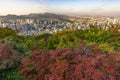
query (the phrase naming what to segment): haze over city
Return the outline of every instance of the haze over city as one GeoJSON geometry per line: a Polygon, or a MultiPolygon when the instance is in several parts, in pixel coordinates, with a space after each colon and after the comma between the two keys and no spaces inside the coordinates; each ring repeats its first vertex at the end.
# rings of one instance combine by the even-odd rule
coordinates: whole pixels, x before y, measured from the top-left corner
{"type": "Polygon", "coordinates": [[[12,14],[21,15],[33,13],[42,13],[46,12],[55,13],[71,15],[79,16],[80,15],[94,15],[111,16],[120,16],[119,13],[120,15],[120,7],[119,3],[120,5],[120,0],[0,0],[0,6],[1,4],[0,11],[0,15],[5,15],[12,14]]]}

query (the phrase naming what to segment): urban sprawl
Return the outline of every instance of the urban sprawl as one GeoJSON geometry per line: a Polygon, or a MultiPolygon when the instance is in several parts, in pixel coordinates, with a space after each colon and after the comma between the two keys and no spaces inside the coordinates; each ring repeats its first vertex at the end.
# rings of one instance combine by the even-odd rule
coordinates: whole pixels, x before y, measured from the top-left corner
{"type": "Polygon", "coordinates": [[[83,30],[90,29],[90,25],[96,26],[98,28],[102,29],[107,30],[112,27],[117,28],[117,24],[118,26],[120,23],[119,19],[113,18],[105,18],[107,17],[103,18],[99,17],[100,18],[86,17],[68,17],[63,19],[59,18],[61,19],[52,18],[32,19],[18,19],[4,20],[0,20],[0,27],[6,28],[4,27],[6,27],[10,28],[14,30],[18,30],[19,31],[19,35],[32,35],[42,33],[51,33],[51,34],[55,33],[59,31],[63,31],[67,29],[77,30],[81,29],[83,30]]]}

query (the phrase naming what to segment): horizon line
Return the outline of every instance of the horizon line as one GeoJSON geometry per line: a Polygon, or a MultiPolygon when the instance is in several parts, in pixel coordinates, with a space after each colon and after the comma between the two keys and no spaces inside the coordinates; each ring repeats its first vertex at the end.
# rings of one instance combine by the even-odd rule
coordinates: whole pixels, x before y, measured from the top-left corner
{"type": "Polygon", "coordinates": [[[49,12],[43,12],[39,13],[33,13],[21,14],[9,14],[1,15],[0,13],[0,16],[6,16],[10,15],[21,16],[35,14],[43,14],[47,13],[54,14],[63,15],[70,16],[74,16],[78,17],[83,16],[96,17],[120,17],[120,15],[106,15],[94,14],[96,15],[92,14],[78,14],[80,15],[76,14],[78,15],[72,14],[67,14],[61,13],[49,12]]]}

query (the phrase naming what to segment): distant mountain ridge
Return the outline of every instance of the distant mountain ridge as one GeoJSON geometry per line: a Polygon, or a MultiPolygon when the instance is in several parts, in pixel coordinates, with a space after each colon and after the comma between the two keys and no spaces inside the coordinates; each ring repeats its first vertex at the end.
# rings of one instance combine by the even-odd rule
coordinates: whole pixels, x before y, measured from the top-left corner
{"type": "Polygon", "coordinates": [[[5,16],[0,16],[0,20],[4,20],[17,19],[30,19],[43,18],[49,18],[53,17],[58,18],[63,18],[68,16],[66,15],[59,14],[51,13],[38,13],[40,14],[33,13],[35,14],[23,15],[19,15],[21,16],[9,14],[5,16]]]}

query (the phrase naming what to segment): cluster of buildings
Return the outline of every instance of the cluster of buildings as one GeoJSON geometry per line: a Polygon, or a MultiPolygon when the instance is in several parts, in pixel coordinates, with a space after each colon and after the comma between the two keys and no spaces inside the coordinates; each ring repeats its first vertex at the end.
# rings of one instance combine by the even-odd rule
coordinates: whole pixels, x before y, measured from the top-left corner
{"type": "Polygon", "coordinates": [[[8,27],[14,30],[18,30],[19,31],[19,35],[32,35],[42,33],[51,33],[51,34],[55,33],[59,31],[62,31],[66,29],[71,29],[75,30],[80,29],[84,30],[92,28],[91,27],[91,25],[96,26],[98,28],[104,29],[106,30],[110,28],[111,27],[115,27],[120,24],[120,23],[119,19],[111,18],[101,18],[85,17],[68,17],[64,19],[61,19],[50,18],[46,19],[20,19],[8,20],[2,21],[1,19],[0,23],[0,27],[8,27]]]}
{"type": "Polygon", "coordinates": [[[120,20],[116,18],[109,18],[103,17],[105,18],[101,17],[80,17],[78,18],[74,17],[70,17],[67,19],[73,22],[75,22],[74,30],[75,29],[80,29],[84,30],[89,29],[93,26],[104,30],[107,30],[112,27],[112,28],[116,28],[120,27],[119,24],[120,24],[120,20]]]}

